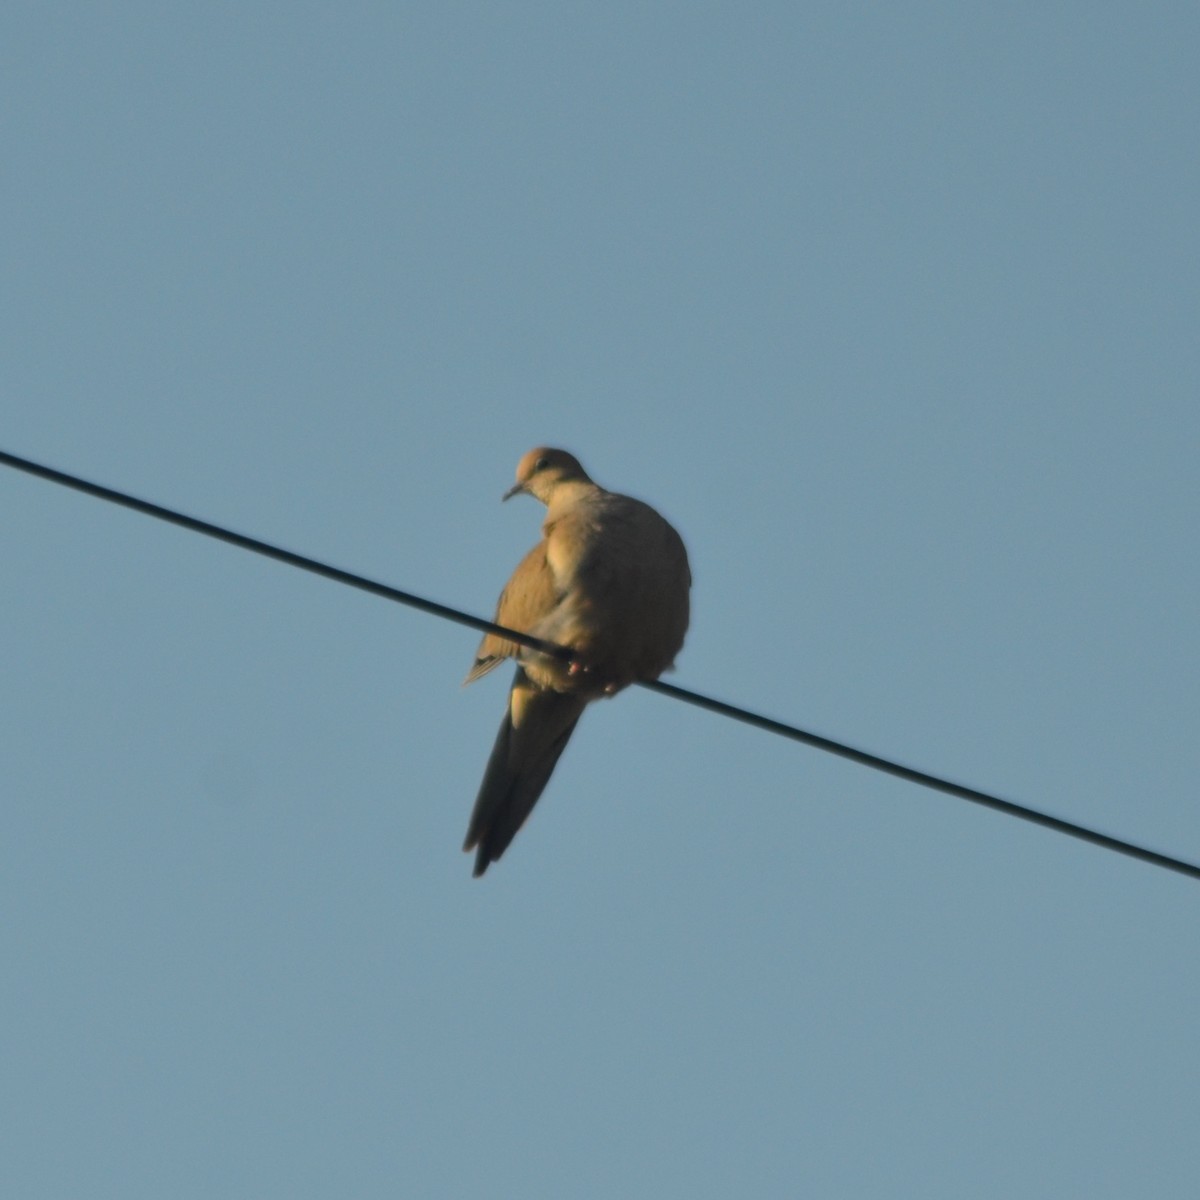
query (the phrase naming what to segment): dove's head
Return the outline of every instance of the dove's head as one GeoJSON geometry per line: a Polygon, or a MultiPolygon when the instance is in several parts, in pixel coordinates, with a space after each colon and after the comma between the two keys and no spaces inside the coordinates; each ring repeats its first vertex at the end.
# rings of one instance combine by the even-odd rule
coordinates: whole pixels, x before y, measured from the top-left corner
{"type": "Polygon", "coordinates": [[[522,493],[530,494],[548,505],[556,489],[561,485],[571,483],[591,484],[591,480],[575,457],[565,450],[543,447],[537,447],[525,454],[518,464],[515,485],[506,492],[503,499],[522,493]]]}

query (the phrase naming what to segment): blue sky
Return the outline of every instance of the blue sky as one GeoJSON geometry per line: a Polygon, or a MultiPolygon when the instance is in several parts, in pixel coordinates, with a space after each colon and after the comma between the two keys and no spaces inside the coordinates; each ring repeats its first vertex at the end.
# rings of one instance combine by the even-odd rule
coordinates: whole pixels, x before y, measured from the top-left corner
{"type": "MultiPolygon", "coordinates": [[[[685,535],[695,574],[693,624],[673,681],[1193,861],[1200,861],[1198,563],[1200,94],[1194,5],[152,5],[11,5],[0,19],[4,147],[0,447],[483,615],[538,530],[539,506],[498,500],[530,445],[566,445],[604,485],[651,500],[685,535]]],[[[498,675],[462,690],[475,634],[7,471],[0,472],[5,796],[0,841],[0,1190],[19,1197],[629,1196],[1021,1197],[1183,1195],[1200,1170],[1198,884],[635,690],[588,711],[530,824],[482,882],[458,847],[505,699],[498,675]]]]}

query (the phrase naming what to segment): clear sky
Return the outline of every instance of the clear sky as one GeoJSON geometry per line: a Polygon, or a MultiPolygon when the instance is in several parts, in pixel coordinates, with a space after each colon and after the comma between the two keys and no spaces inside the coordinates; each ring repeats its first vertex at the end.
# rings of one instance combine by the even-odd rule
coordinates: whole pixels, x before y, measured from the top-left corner
{"type": "MultiPolygon", "coordinates": [[[[0,446],[485,616],[541,521],[534,501],[499,502],[521,453],[539,442],[567,446],[602,484],[650,500],[682,530],[695,568],[694,620],[674,681],[1184,858],[1199,862],[1200,79],[1196,4],[36,4],[10,0],[1,15],[0,446]]],[[[462,690],[474,633],[3,469],[0,909],[0,1193],[25,1200],[305,1200],[318,1197],[991,1198],[1185,1196],[1200,1173],[1200,884],[633,689],[587,712],[529,826],[481,882],[458,847],[505,699],[500,673],[462,690]]]]}

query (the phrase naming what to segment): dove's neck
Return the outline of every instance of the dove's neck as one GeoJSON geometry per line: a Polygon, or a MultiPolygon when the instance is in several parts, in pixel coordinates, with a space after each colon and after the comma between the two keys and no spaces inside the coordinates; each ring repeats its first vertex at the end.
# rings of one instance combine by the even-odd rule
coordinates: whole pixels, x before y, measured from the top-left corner
{"type": "Polygon", "coordinates": [[[546,498],[547,512],[547,519],[552,520],[567,509],[601,494],[602,490],[589,479],[562,481],[556,484],[551,494],[546,498]]]}

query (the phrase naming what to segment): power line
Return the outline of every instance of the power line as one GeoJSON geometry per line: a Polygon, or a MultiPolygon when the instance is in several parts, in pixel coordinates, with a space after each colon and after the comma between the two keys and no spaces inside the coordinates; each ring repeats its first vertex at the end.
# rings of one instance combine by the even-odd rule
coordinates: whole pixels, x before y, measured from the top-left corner
{"type": "Polygon", "coordinates": [[[571,657],[569,650],[519,631],[506,628],[444,605],[205,521],[0,450],[0,463],[55,483],[133,510],[358,589],[485,632],[497,632],[510,640],[566,661],[571,657]]]}
{"type": "Polygon", "coordinates": [[[1148,863],[1200,879],[1200,866],[1163,854],[990,794],[901,764],[703,695],[658,680],[641,683],[643,687],[844,758],[870,768],[1042,826],[1148,863]]]}
{"type": "MultiPolygon", "coordinates": [[[[642,687],[905,780],[1013,816],[1121,854],[1200,880],[1200,866],[1125,841],[1089,828],[889,760],[682,687],[660,681],[641,682],[642,687]]],[[[133,510],[358,589],[483,632],[496,633],[509,640],[566,661],[572,656],[570,650],[444,605],[225,528],[0,450],[0,464],[133,510]]]]}

